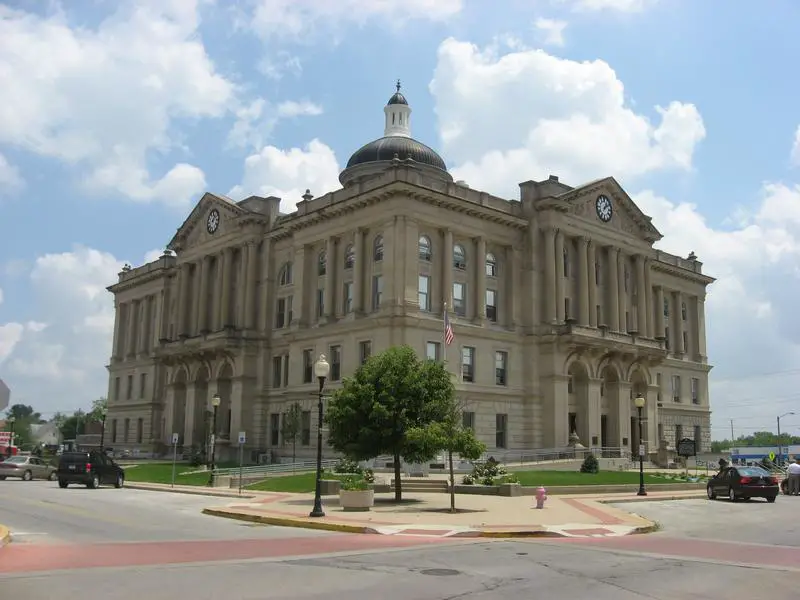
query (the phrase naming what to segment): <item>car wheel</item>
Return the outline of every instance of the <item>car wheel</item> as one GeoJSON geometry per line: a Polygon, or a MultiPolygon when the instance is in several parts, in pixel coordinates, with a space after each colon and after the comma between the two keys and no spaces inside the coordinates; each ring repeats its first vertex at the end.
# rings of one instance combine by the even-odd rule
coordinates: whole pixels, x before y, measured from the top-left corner
{"type": "Polygon", "coordinates": [[[57,475],[56,472],[51,472],[48,478],[49,481],[54,481],[57,479],[57,475]]]}
{"type": "Polygon", "coordinates": [[[59,480],[58,485],[59,483],[59,487],[63,489],[68,487],[69,483],[67,481],[63,480],[59,480]]]}
{"type": "Polygon", "coordinates": [[[96,489],[100,487],[100,481],[98,476],[94,475],[91,481],[87,486],[91,489],[96,489]]]}
{"type": "Polygon", "coordinates": [[[6,476],[0,476],[0,481],[2,481],[6,479],[6,476]]]}
{"type": "Polygon", "coordinates": [[[707,495],[709,500],[715,500],[716,498],[716,494],[713,489],[711,485],[707,486],[707,495]]]}
{"type": "Polygon", "coordinates": [[[22,476],[23,481],[31,481],[33,478],[32,472],[28,470],[23,473],[23,478],[22,476]]]}
{"type": "Polygon", "coordinates": [[[123,487],[124,483],[124,475],[120,474],[117,477],[115,484],[115,488],[119,489],[123,487]]]}
{"type": "Polygon", "coordinates": [[[769,496],[766,498],[768,503],[774,503],[776,500],[776,496],[769,496]]]}
{"type": "Polygon", "coordinates": [[[737,497],[733,488],[732,487],[729,489],[729,493],[728,497],[731,502],[735,502],[737,501],[737,497]]]}

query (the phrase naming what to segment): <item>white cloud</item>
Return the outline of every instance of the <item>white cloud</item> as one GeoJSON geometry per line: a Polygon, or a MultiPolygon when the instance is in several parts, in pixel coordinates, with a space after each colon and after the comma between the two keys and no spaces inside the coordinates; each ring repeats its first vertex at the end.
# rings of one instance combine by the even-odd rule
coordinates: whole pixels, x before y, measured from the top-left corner
{"type": "Polygon", "coordinates": [[[236,186],[227,195],[236,199],[252,195],[268,196],[272,195],[282,198],[281,211],[289,213],[293,211],[307,188],[316,196],[338,189],[338,177],[340,170],[333,149],[315,138],[304,148],[293,148],[286,150],[271,146],[266,146],[259,152],[248,157],[245,161],[245,169],[242,183],[236,186]]]}
{"type": "MultiPolygon", "coordinates": [[[[660,0],[567,0],[565,1],[572,5],[572,10],[579,12],[613,11],[629,13],[640,12],[655,5],[660,0]]],[[[564,2],[565,0],[558,0],[564,2]]]]}
{"type": "Polygon", "coordinates": [[[4,155],[0,152],[0,197],[7,194],[16,192],[24,186],[24,182],[19,172],[18,168],[8,162],[4,155]]]}
{"type": "Polygon", "coordinates": [[[455,176],[479,187],[508,195],[517,195],[516,182],[555,173],[570,181],[584,181],[612,173],[619,177],[632,177],[663,169],[690,170],[695,146],[706,136],[701,116],[694,105],[673,101],[663,107],[654,107],[659,120],[654,124],[647,115],[636,113],[626,102],[623,85],[612,68],[602,60],[580,62],[554,57],[541,50],[518,49],[502,54],[495,46],[481,49],[474,45],[449,38],[440,45],[437,64],[430,88],[434,97],[445,156],[459,166],[454,171],[455,176]]]}
{"type": "Polygon", "coordinates": [[[282,119],[287,119],[302,116],[317,116],[323,113],[323,107],[307,100],[297,101],[285,101],[273,107],[263,99],[259,98],[246,105],[239,107],[236,111],[236,120],[228,136],[228,144],[232,146],[249,146],[253,148],[262,148],[275,126],[282,119]]]}
{"type": "Polygon", "coordinates": [[[0,325],[0,364],[3,364],[6,359],[10,356],[16,346],[22,338],[24,327],[22,324],[13,322],[0,325]]]}
{"type": "Polygon", "coordinates": [[[800,127],[799,125],[795,133],[794,140],[790,156],[792,163],[796,165],[800,165],[800,127]]]}
{"type": "Polygon", "coordinates": [[[285,101],[278,105],[277,112],[279,116],[288,118],[300,116],[317,116],[323,113],[322,107],[309,101],[285,101]]]}
{"type": "Polygon", "coordinates": [[[558,20],[546,18],[537,18],[534,24],[535,28],[542,33],[542,42],[547,45],[560,46],[564,46],[564,30],[567,26],[567,22],[562,20],[558,20]]]}

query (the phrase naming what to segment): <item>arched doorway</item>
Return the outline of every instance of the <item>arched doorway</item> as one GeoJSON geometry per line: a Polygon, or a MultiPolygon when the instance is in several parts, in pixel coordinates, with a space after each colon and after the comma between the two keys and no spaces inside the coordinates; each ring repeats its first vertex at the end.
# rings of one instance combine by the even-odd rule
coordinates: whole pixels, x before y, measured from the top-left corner
{"type": "Polygon", "coordinates": [[[588,405],[588,387],[589,381],[588,370],[582,362],[575,361],[569,366],[568,373],[568,439],[571,434],[576,433],[582,444],[587,445],[591,442],[590,437],[590,427],[588,405]]]}
{"type": "Polygon", "coordinates": [[[231,439],[231,436],[239,434],[230,431],[232,414],[231,413],[232,405],[231,401],[232,393],[232,384],[233,370],[229,362],[225,362],[219,370],[217,377],[217,391],[221,400],[218,414],[217,429],[217,435],[225,439],[231,439]]]}
{"type": "Polygon", "coordinates": [[[171,439],[171,433],[178,433],[179,437],[179,443],[183,445],[186,433],[185,426],[185,422],[187,395],[187,384],[188,376],[185,368],[179,367],[172,380],[172,412],[171,419],[172,431],[167,432],[171,439]]]}

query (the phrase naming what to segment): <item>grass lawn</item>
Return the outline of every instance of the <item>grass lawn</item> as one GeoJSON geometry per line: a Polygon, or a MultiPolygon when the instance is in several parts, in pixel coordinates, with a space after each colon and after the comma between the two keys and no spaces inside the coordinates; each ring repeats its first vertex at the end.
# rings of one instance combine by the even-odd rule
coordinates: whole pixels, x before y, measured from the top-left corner
{"type": "MultiPolygon", "coordinates": [[[[245,489],[256,491],[264,491],[290,493],[309,493],[314,492],[316,480],[316,473],[312,471],[293,475],[287,475],[275,476],[260,482],[250,485],[245,489]]],[[[325,472],[322,478],[327,480],[334,479],[340,479],[344,476],[325,472]]]]}
{"type": "MultiPolygon", "coordinates": [[[[170,484],[172,481],[172,463],[141,464],[124,466],[126,480],[132,482],[140,482],[170,484]]],[[[175,470],[176,474],[175,481],[175,485],[206,485],[210,476],[206,473],[200,473],[188,475],[182,474],[188,472],[197,471],[199,467],[192,467],[187,464],[177,464],[175,470]]]]}
{"type": "MultiPolygon", "coordinates": [[[[523,486],[564,486],[587,485],[600,485],[639,484],[639,472],[615,471],[600,472],[596,474],[583,473],[574,471],[556,471],[541,470],[537,471],[514,471],[523,486]]],[[[646,484],[685,483],[680,481],[675,481],[645,473],[644,479],[646,484]]]]}

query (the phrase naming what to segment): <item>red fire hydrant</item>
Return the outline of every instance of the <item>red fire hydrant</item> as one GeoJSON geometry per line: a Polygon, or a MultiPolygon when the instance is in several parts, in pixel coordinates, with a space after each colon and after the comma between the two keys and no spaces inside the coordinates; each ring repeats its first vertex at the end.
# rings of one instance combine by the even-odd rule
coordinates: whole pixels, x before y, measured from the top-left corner
{"type": "Polygon", "coordinates": [[[546,489],[541,485],[536,491],[535,498],[536,496],[536,509],[543,509],[545,501],[546,501],[547,497],[546,489]]]}

